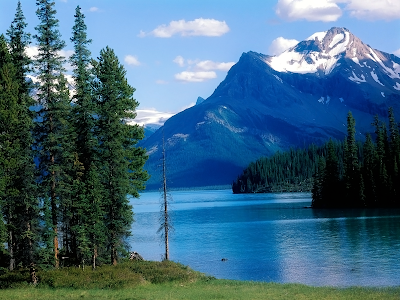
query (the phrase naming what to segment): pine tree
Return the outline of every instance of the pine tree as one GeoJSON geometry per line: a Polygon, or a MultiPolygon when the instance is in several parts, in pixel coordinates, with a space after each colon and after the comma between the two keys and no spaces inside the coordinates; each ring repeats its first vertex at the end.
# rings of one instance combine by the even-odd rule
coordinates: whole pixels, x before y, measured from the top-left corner
{"type": "Polygon", "coordinates": [[[138,197],[138,190],[144,189],[144,184],[148,177],[147,173],[142,169],[147,157],[144,149],[135,147],[136,143],[144,137],[143,128],[137,125],[132,126],[127,124],[128,120],[134,119],[138,103],[133,97],[134,89],[127,82],[125,76],[126,72],[116,56],[113,50],[108,47],[101,50],[98,62],[94,62],[94,72],[97,78],[96,87],[96,93],[99,108],[98,113],[99,122],[97,134],[99,139],[99,144],[102,178],[104,189],[104,197],[107,201],[105,206],[109,253],[112,265],[117,264],[118,252],[124,250],[123,245],[124,239],[129,235],[133,219],[132,209],[127,198],[128,194],[138,197]]]}
{"type": "Polygon", "coordinates": [[[74,44],[75,53],[70,57],[71,65],[74,67],[75,93],[74,97],[75,103],[73,110],[74,122],[75,131],[77,135],[76,142],[76,151],[78,156],[78,160],[82,165],[82,175],[79,181],[80,187],[77,191],[76,196],[76,203],[75,207],[79,210],[79,214],[73,217],[73,230],[76,237],[80,255],[79,259],[82,263],[82,259],[91,260],[94,269],[96,265],[97,249],[104,243],[105,237],[102,219],[103,215],[102,191],[100,182],[98,160],[96,149],[98,144],[96,137],[94,134],[96,125],[96,109],[92,91],[92,82],[90,66],[91,54],[87,47],[91,40],[88,40],[86,32],[87,28],[84,22],[84,17],[79,6],[77,6],[75,16],[75,23],[73,29],[73,36],[71,40],[74,44]]]}
{"type": "Polygon", "coordinates": [[[25,32],[27,24],[21,8],[21,3],[18,1],[15,17],[7,33],[9,40],[9,44],[12,61],[16,71],[16,77],[18,84],[18,88],[19,122],[18,130],[19,134],[20,152],[20,167],[18,173],[24,176],[19,176],[19,180],[13,183],[19,191],[19,196],[15,201],[14,206],[18,208],[16,217],[18,220],[17,237],[17,263],[27,266],[34,262],[34,258],[38,221],[38,204],[36,192],[36,183],[34,174],[35,168],[32,145],[33,141],[32,131],[33,127],[33,111],[29,108],[34,105],[34,101],[30,95],[31,86],[30,82],[26,80],[27,73],[30,72],[31,61],[25,52],[26,47],[30,44],[30,34],[25,32]]]}
{"type": "MultiPolygon", "coordinates": [[[[47,250],[52,252],[53,261],[49,263],[57,267],[59,266],[59,231],[58,224],[63,205],[63,195],[67,198],[70,191],[68,172],[71,168],[73,163],[73,156],[70,152],[71,130],[68,120],[71,108],[67,86],[67,82],[63,73],[64,57],[60,56],[59,51],[63,49],[66,43],[62,41],[58,28],[58,21],[55,17],[54,3],[47,0],[37,0],[38,9],[36,13],[41,23],[36,27],[37,33],[34,37],[37,41],[39,53],[36,57],[35,64],[40,84],[38,91],[38,100],[40,107],[37,113],[35,125],[35,147],[39,161],[40,181],[40,195],[43,202],[49,198],[52,222],[52,242],[46,246],[47,250]]],[[[48,243],[51,239],[46,239],[48,243]]]]}

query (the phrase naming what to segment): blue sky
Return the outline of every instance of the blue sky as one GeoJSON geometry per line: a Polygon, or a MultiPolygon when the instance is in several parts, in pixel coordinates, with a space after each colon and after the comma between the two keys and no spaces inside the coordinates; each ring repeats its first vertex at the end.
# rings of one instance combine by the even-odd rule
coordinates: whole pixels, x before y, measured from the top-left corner
{"type": "MultiPolygon", "coordinates": [[[[400,56],[400,0],[248,0],[244,1],[220,0],[205,0],[199,1],[179,0],[56,0],[57,17],[60,21],[60,30],[63,38],[67,43],[64,54],[68,56],[73,48],[69,41],[74,20],[74,11],[78,4],[82,9],[88,29],[88,37],[94,40],[90,47],[93,57],[97,57],[101,49],[108,46],[114,49],[120,60],[125,66],[129,83],[136,88],[135,97],[139,102],[138,121],[145,122],[174,114],[194,104],[198,96],[205,98],[209,97],[224,78],[231,65],[237,62],[243,52],[253,51],[273,55],[319,31],[325,31],[335,26],[345,27],[373,48],[400,56]]],[[[14,18],[17,0],[0,0],[0,33],[5,33],[14,18]]],[[[28,31],[34,34],[34,28],[38,23],[35,0],[20,0],[28,25],[28,31]]],[[[36,41],[32,40],[32,54],[36,41]]]]}

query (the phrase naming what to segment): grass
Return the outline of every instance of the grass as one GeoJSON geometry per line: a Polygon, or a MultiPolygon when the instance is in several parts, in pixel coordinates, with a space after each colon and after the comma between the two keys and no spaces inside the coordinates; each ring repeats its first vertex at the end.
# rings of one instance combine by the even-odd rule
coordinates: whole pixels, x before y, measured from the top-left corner
{"type": "Polygon", "coordinates": [[[195,271],[180,264],[169,262],[126,262],[114,267],[110,266],[103,266],[94,271],[88,268],[84,270],[76,268],[64,268],[59,270],[43,271],[36,272],[41,282],[36,287],[28,284],[29,273],[25,270],[10,272],[0,277],[0,299],[16,299],[20,300],[29,299],[125,299],[283,299],[361,299],[365,300],[374,299],[400,299],[400,287],[386,288],[360,288],[356,287],[348,288],[313,287],[297,284],[285,284],[250,282],[227,280],[218,280],[195,271]]]}

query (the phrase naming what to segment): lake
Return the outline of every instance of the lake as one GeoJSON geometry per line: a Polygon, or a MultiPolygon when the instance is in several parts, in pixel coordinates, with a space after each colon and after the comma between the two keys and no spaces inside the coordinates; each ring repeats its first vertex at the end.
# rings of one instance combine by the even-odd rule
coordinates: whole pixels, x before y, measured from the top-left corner
{"type": "MultiPolygon", "coordinates": [[[[174,229],[170,237],[170,259],[217,278],[285,283],[300,283],[316,286],[393,286],[400,285],[400,209],[350,210],[314,210],[306,207],[311,205],[311,195],[307,193],[251,194],[234,195],[230,190],[205,191],[181,191],[171,192],[172,199],[170,209],[174,229]]],[[[130,203],[134,206],[135,220],[132,229],[133,236],[129,240],[132,250],[138,252],[147,260],[161,260],[164,253],[164,246],[161,237],[157,232],[160,222],[161,194],[157,192],[146,192],[138,199],[132,199],[130,203]]]]}

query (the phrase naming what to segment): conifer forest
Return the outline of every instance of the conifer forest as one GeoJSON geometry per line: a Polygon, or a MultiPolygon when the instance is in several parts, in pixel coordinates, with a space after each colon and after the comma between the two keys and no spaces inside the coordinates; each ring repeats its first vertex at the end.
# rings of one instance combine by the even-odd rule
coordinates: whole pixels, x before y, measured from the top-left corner
{"type": "Polygon", "coordinates": [[[380,120],[377,116],[371,121],[375,130],[372,134],[367,134],[364,143],[355,139],[356,127],[356,122],[350,111],[347,117],[347,135],[343,141],[330,140],[322,146],[311,145],[305,149],[292,149],[287,152],[277,153],[271,157],[263,157],[248,166],[232,185],[233,193],[295,192],[306,191],[312,192],[312,208],[361,208],[400,207],[400,175],[399,171],[400,153],[400,143],[399,126],[395,119],[392,108],[388,109],[388,122],[380,120]]]}
{"type": "Polygon", "coordinates": [[[78,6],[75,12],[75,20],[70,39],[74,47],[74,53],[68,60],[73,69],[73,84],[67,81],[64,65],[67,61],[59,53],[66,45],[58,30],[59,22],[56,17],[55,2],[48,0],[36,0],[38,24],[33,35],[25,31],[27,26],[20,1],[17,6],[15,17],[6,33],[0,36],[0,261],[2,270],[23,267],[53,268],[72,265],[93,267],[106,263],[115,265],[128,251],[127,241],[133,220],[133,213],[127,195],[138,196],[149,176],[143,167],[147,158],[146,151],[135,144],[144,137],[143,128],[137,125],[127,125],[128,121],[134,119],[138,103],[133,97],[135,89],[128,84],[125,70],[113,50],[107,45],[94,60],[87,46],[91,43],[86,33],[85,17],[78,6]],[[38,47],[38,53],[32,60],[24,51],[33,40],[38,47]]]}

